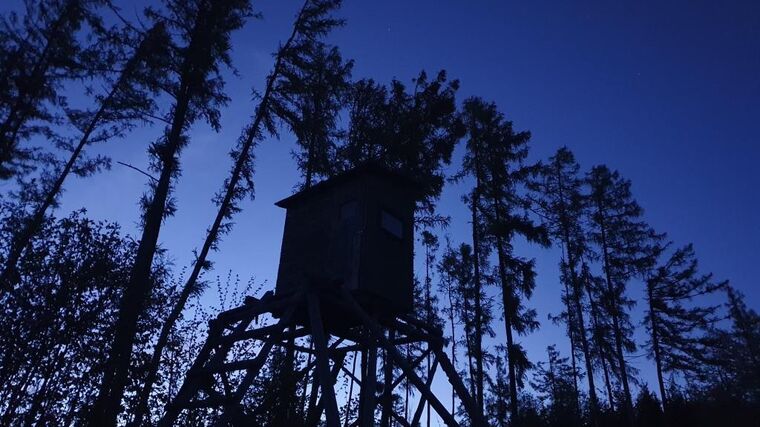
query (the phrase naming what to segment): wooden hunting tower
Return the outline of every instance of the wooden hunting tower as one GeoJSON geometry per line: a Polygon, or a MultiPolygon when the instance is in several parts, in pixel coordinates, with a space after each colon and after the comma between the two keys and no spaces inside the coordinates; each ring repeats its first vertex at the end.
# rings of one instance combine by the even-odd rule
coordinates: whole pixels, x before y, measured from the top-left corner
{"type": "Polygon", "coordinates": [[[275,347],[288,352],[292,367],[282,379],[283,390],[291,390],[293,398],[273,396],[286,402],[277,406],[278,425],[341,426],[373,427],[377,425],[376,410],[381,409],[380,425],[420,425],[426,404],[430,418],[432,409],[448,427],[460,427],[458,416],[473,427],[487,427],[486,420],[446,352],[443,331],[413,314],[413,218],[419,190],[412,180],[374,165],[364,165],[311,187],[277,203],[287,210],[276,289],[259,297],[247,296],[243,305],[220,313],[209,324],[208,336],[172,402],[168,404],[158,427],[185,425],[196,410],[216,418],[213,425],[236,426],[258,425],[259,415],[274,409],[268,398],[252,408],[246,398],[275,347]],[[449,410],[431,389],[439,366],[465,410],[461,415],[449,410]],[[416,411],[401,413],[393,402],[394,389],[405,382],[417,391],[416,411]],[[381,351],[385,355],[381,370],[377,360],[381,351]],[[335,387],[343,381],[350,381],[350,387],[335,387]],[[299,397],[297,383],[304,384],[299,397]],[[409,351],[410,345],[423,353],[409,351]],[[425,370],[425,380],[418,374],[425,370]]]}
{"type": "Polygon", "coordinates": [[[373,164],[367,164],[326,180],[276,203],[287,210],[275,295],[286,295],[313,285],[343,287],[349,290],[364,308],[381,316],[407,313],[412,309],[413,295],[413,225],[415,204],[418,194],[417,187],[411,179],[373,164]]]}

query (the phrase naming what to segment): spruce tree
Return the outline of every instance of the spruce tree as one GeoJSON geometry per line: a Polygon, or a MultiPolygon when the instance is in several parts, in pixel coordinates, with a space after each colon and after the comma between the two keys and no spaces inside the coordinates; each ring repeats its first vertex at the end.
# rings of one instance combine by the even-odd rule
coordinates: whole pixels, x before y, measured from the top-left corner
{"type": "Polygon", "coordinates": [[[304,51],[300,56],[308,56],[302,61],[284,62],[276,90],[278,101],[273,103],[273,110],[288,126],[297,139],[298,150],[293,153],[303,179],[300,189],[311,188],[316,179],[330,177],[336,173],[340,166],[337,157],[337,146],[344,133],[337,126],[339,113],[344,106],[350,87],[349,80],[353,62],[343,60],[338,49],[318,42],[313,42],[302,47],[304,51]]]}
{"type": "Polygon", "coordinates": [[[594,376],[592,346],[590,342],[586,327],[584,303],[584,284],[581,279],[583,258],[588,252],[587,230],[584,226],[585,202],[583,191],[583,180],[579,175],[580,167],[571,151],[565,147],[561,147],[538,172],[537,177],[531,184],[531,188],[536,192],[536,205],[546,222],[552,239],[559,243],[562,249],[562,258],[560,264],[561,280],[564,285],[563,298],[567,308],[567,328],[573,355],[578,347],[585,363],[591,410],[591,420],[593,425],[598,425],[599,407],[594,376]]]}
{"type": "Polygon", "coordinates": [[[29,213],[14,236],[0,276],[0,292],[11,290],[15,281],[16,264],[22,253],[40,227],[48,211],[56,206],[66,180],[72,174],[83,176],[91,174],[104,164],[109,165],[108,159],[101,158],[89,159],[84,157],[85,148],[93,143],[106,141],[124,133],[139,122],[144,122],[156,107],[153,98],[159,88],[166,56],[163,47],[167,42],[164,24],[160,21],[143,34],[135,34],[130,28],[109,31],[116,53],[127,57],[113,68],[121,69],[113,76],[103,75],[103,80],[112,85],[106,93],[94,96],[95,109],[91,111],[78,111],[67,109],[67,115],[81,134],[72,138],[59,138],[58,144],[71,153],[65,163],[59,164],[42,174],[37,191],[41,194],[34,201],[29,213]]]}
{"type": "MultiPolygon", "coordinates": [[[[456,279],[452,274],[456,260],[456,255],[447,236],[444,253],[435,267],[438,273],[439,283],[438,290],[440,294],[445,296],[445,301],[446,305],[442,312],[447,317],[448,325],[449,338],[451,345],[451,357],[452,365],[456,368],[458,359],[457,344],[458,344],[457,331],[457,318],[462,308],[462,303],[459,292],[457,292],[456,279]]],[[[451,414],[456,411],[456,393],[452,388],[451,414]]]]}
{"type": "Polygon", "coordinates": [[[167,0],[168,17],[150,13],[153,20],[166,22],[167,28],[176,31],[179,44],[171,47],[175,55],[170,62],[175,65],[169,70],[176,78],[168,88],[175,102],[166,118],[168,125],[162,137],[149,149],[154,161],[154,168],[161,173],[152,187],[152,194],[144,198],[144,211],[141,238],[126,290],[121,300],[114,340],[111,346],[107,364],[108,368],[104,373],[97,400],[90,413],[89,425],[115,425],[120,412],[125,388],[128,381],[128,368],[135,336],[136,322],[152,289],[148,278],[157,247],[160,229],[164,218],[172,214],[175,209],[170,198],[173,181],[179,174],[179,155],[189,141],[185,131],[199,119],[206,119],[215,130],[219,128],[219,106],[225,104],[227,99],[223,92],[223,81],[219,74],[222,66],[229,66],[230,33],[243,25],[251,10],[247,0],[203,0],[183,1],[167,0]]]}
{"type": "MultiPolygon", "coordinates": [[[[233,216],[240,211],[239,202],[253,195],[253,148],[265,136],[267,131],[271,134],[275,132],[274,125],[278,113],[284,112],[280,99],[296,96],[300,93],[287,92],[296,84],[291,81],[294,77],[282,71],[287,69],[292,74],[298,66],[304,68],[299,75],[310,78],[306,71],[317,66],[313,65],[323,59],[317,54],[316,58],[313,52],[319,50],[313,45],[321,43],[317,40],[342,22],[329,16],[340,5],[340,1],[330,0],[307,0],[295,20],[291,34],[278,51],[273,69],[267,78],[266,85],[254,114],[252,123],[243,130],[236,149],[230,154],[234,162],[229,176],[225,181],[222,189],[215,198],[218,208],[214,221],[209,228],[201,250],[194,263],[193,268],[164,324],[149,365],[149,374],[140,394],[140,404],[135,413],[134,423],[139,424],[146,413],[148,399],[157,376],[163,349],[175,323],[180,316],[189,297],[198,290],[200,274],[212,266],[207,258],[211,250],[216,249],[220,237],[231,230],[233,216]],[[275,108],[272,104],[280,104],[280,108],[275,108]],[[287,79],[288,84],[281,83],[287,79]]],[[[297,86],[302,87],[307,82],[301,82],[297,86]]]]}
{"type": "Polygon", "coordinates": [[[575,374],[572,367],[568,362],[568,358],[561,356],[555,345],[547,346],[548,361],[544,362],[539,362],[531,384],[533,388],[541,399],[549,402],[546,411],[545,417],[548,425],[559,427],[565,426],[570,427],[580,425],[580,415],[578,411],[577,401],[579,400],[573,378],[575,374]]]}
{"type": "Polygon", "coordinates": [[[589,204],[591,224],[591,239],[595,245],[602,267],[604,281],[602,289],[598,289],[600,305],[610,320],[615,346],[616,373],[622,385],[623,399],[623,413],[629,425],[634,425],[633,405],[630,382],[631,369],[626,360],[626,354],[635,351],[636,345],[633,339],[633,324],[631,323],[629,310],[636,303],[627,296],[627,287],[630,280],[639,273],[643,257],[649,253],[647,245],[652,233],[648,225],[642,221],[642,209],[634,199],[630,190],[631,183],[620,176],[618,172],[611,171],[605,166],[595,166],[586,177],[589,190],[589,204]]]}
{"type": "MultiPolygon", "coordinates": [[[[668,408],[668,400],[664,377],[666,373],[688,372],[700,369],[702,356],[702,336],[716,319],[718,306],[693,304],[694,298],[713,293],[726,286],[726,282],[716,283],[711,274],[698,275],[698,264],[692,245],[688,245],[673,251],[665,260],[650,271],[646,280],[646,297],[648,305],[646,313],[645,324],[649,337],[646,346],[649,357],[655,362],[661,402],[666,413],[668,408]]],[[[669,244],[659,250],[664,251],[669,244]]]]}
{"type": "MultiPolygon", "coordinates": [[[[470,111],[465,103],[462,116],[463,123],[467,132],[466,154],[463,159],[462,170],[458,175],[458,180],[468,175],[473,181],[472,188],[468,194],[463,197],[463,201],[469,207],[472,242],[472,308],[473,313],[472,341],[468,347],[474,359],[476,368],[474,374],[475,392],[474,396],[479,409],[484,411],[484,369],[483,330],[485,325],[483,311],[484,273],[491,246],[485,244],[483,238],[486,226],[482,213],[483,193],[483,186],[487,179],[484,158],[486,148],[481,138],[480,119],[476,111],[470,111]]],[[[473,110],[476,105],[472,104],[473,110]]]]}
{"type": "Polygon", "coordinates": [[[490,322],[491,318],[489,301],[484,294],[482,288],[475,285],[474,276],[474,254],[471,246],[464,243],[455,249],[447,250],[442,257],[440,265],[441,275],[452,281],[458,303],[457,307],[457,316],[462,326],[463,331],[462,343],[465,349],[468,382],[471,396],[478,396],[481,377],[485,381],[486,372],[479,370],[484,364],[483,360],[478,363],[477,357],[484,358],[486,353],[479,345],[477,338],[490,334],[490,322]],[[476,321],[475,310],[476,301],[484,302],[480,309],[482,317],[480,322],[476,321]],[[480,295],[476,298],[478,291],[480,295]]]}
{"type": "Polygon", "coordinates": [[[713,326],[704,340],[703,355],[703,361],[713,369],[706,369],[706,376],[699,376],[695,378],[715,390],[716,394],[739,404],[747,404],[753,408],[757,408],[760,401],[760,314],[747,306],[744,295],[728,284],[725,288],[727,299],[725,304],[727,317],[730,322],[730,328],[725,329],[713,326]]]}
{"type": "Polygon", "coordinates": [[[411,91],[402,82],[394,79],[387,87],[370,80],[360,80],[354,83],[349,94],[347,112],[349,122],[344,142],[338,150],[343,170],[368,162],[375,162],[389,169],[405,174],[416,181],[421,192],[415,220],[419,226],[428,226],[445,223],[446,219],[435,214],[435,206],[446,180],[444,166],[450,163],[455,144],[463,134],[463,129],[456,110],[455,96],[459,86],[458,80],[449,81],[445,72],[441,71],[432,79],[423,71],[412,81],[413,87],[411,91]]]}
{"type": "Polygon", "coordinates": [[[587,304],[587,310],[590,316],[590,343],[591,354],[594,360],[594,365],[597,369],[601,367],[605,387],[607,395],[607,407],[614,412],[616,408],[615,390],[613,390],[612,375],[615,364],[615,346],[611,323],[609,317],[605,315],[600,304],[597,290],[604,288],[604,278],[592,273],[590,265],[584,260],[581,267],[580,280],[586,292],[587,304]]]}
{"type": "MultiPolygon", "coordinates": [[[[436,253],[439,247],[438,237],[428,230],[423,230],[421,234],[421,243],[424,248],[424,254],[425,274],[423,286],[423,314],[422,318],[426,323],[435,327],[443,328],[443,320],[438,313],[438,298],[433,289],[433,278],[434,268],[436,264],[436,253]]],[[[426,359],[426,378],[431,374],[431,357],[429,353],[426,359]]],[[[428,426],[431,424],[431,406],[429,401],[426,406],[426,418],[428,426]]]]}
{"type": "Polygon", "coordinates": [[[473,231],[473,242],[476,236],[496,250],[498,263],[497,270],[502,292],[502,304],[506,335],[506,343],[510,393],[510,407],[513,419],[518,417],[517,373],[519,366],[517,361],[526,359],[525,354],[515,340],[513,333],[523,335],[538,328],[535,310],[525,308],[522,301],[531,297],[535,283],[535,274],[532,261],[520,258],[513,253],[513,240],[517,235],[547,246],[548,240],[545,230],[530,219],[526,212],[530,202],[520,193],[533,168],[523,165],[528,153],[527,143],[530,137],[529,132],[515,132],[511,122],[507,121],[494,104],[485,102],[478,98],[471,98],[465,101],[463,108],[463,120],[468,133],[468,153],[465,158],[465,167],[475,179],[475,188],[470,196],[474,218],[481,213],[486,228],[483,236],[477,236],[477,229],[473,231]]]}
{"type": "Polygon", "coordinates": [[[506,427],[514,424],[509,424],[511,410],[509,404],[511,392],[509,384],[509,375],[507,371],[507,351],[505,346],[499,345],[494,360],[494,374],[493,378],[488,378],[489,393],[486,398],[486,417],[492,426],[501,427],[506,427]]]}
{"type": "Polygon", "coordinates": [[[0,66],[0,180],[26,174],[33,169],[39,156],[39,149],[23,144],[34,136],[39,135],[49,138],[55,136],[50,126],[57,124],[61,118],[57,108],[66,105],[62,87],[69,81],[91,78],[93,64],[97,58],[86,44],[87,39],[80,30],[86,28],[95,33],[104,29],[99,11],[104,6],[109,4],[109,0],[24,0],[24,14],[21,18],[14,12],[0,19],[0,36],[3,62],[0,66]]]}

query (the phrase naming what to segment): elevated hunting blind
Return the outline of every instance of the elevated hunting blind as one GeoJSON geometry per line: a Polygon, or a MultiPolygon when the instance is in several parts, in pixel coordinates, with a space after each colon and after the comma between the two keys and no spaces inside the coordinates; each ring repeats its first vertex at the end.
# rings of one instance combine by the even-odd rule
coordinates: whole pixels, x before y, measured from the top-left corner
{"type": "Polygon", "coordinates": [[[412,180],[373,164],[367,164],[324,181],[276,203],[287,210],[275,295],[284,295],[312,286],[334,286],[347,288],[365,309],[381,316],[410,312],[413,300],[413,225],[417,188],[412,180]]]}
{"type": "Polygon", "coordinates": [[[292,401],[296,404],[282,411],[283,425],[300,425],[338,427],[351,421],[352,426],[366,427],[375,426],[377,408],[382,410],[381,425],[389,425],[390,420],[406,426],[420,425],[425,404],[449,427],[461,426],[455,413],[447,408],[431,389],[438,366],[444,372],[453,392],[465,409],[467,425],[485,427],[487,423],[455,367],[446,354],[442,330],[413,314],[413,219],[419,189],[412,180],[374,165],[365,165],[315,185],[277,203],[287,210],[276,289],[259,297],[248,296],[243,305],[220,313],[209,324],[209,334],[175,397],[167,407],[158,427],[168,427],[177,424],[183,411],[206,408],[219,415],[214,425],[257,425],[257,415],[273,409],[268,399],[252,408],[243,403],[275,347],[290,352],[294,366],[280,381],[297,391],[296,382],[304,384],[302,394],[292,401]],[[419,393],[415,412],[400,414],[393,403],[394,389],[405,381],[419,393]],[[295,408],[307,403],[305,420],[295,408]],[[249,352],[234,352],[236,348],[256,349],[254,358],[249,352]],[[385,354],[381,374],[377,358],[381,351],[385,354]],[[423,353],[409,353],[409,344],[420,348],[423,353]],[[350,379],[348,390],[335,386],[350,379]],[[345,421],[340,418],[339,401],[344,407],[345,421]],[[417,374],[421,370],[428,372],[425,381],[417,374]],[[351,371],[347,370],[348,358],[353,360],[351,371]],[[361,360],[360,372],[356,372],[356,360],[361,360]]]}

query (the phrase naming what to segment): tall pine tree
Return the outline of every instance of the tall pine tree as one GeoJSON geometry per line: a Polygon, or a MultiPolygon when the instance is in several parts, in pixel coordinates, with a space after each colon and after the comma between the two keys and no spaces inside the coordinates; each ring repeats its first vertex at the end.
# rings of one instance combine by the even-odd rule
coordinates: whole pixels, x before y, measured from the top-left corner
{"type": "Polygon", "coordinates": [[[25,12],[21,18],[14,12],[0,19],[0,35],[3,61],[0,65],[0,181],[29,172],[34,166],[39,153],[35,147],[25,146],[24,142],[38,134],[49,138],[55,136],[50,127],[60,120],[57,108],[66,104],[62,88],[67,82],[91,78],[93,69],[98,67],[97,57],[87,44],[88,38],[80,32],[84,27],[95,33],[104,30],[99,10],[110,3],[106,0],[25,0],[25,12]]]}
{"type": "MultiPolygon", "coordinates": [[[[156,108],[153,97],[158,91],[162,81],[161,74],[166,63],[166,53],[163,47],[168,41],[163,22],[159,22],[146,32],[137,34],[130,28],[109,31],[110,44],[115,44],[116,63],[108,66],[119,69],[114,76],[104,75],[101,79],[111,86],[106,93],[94,96],[95,108],[91,111],[77,111],[67,108],[67,114],[80,134],[72,138],[59,138],[58,144],[70,152],[68,160],[53,167],[40,177],[36,197],[28,214],[15,234],[0,276],[0,291],[11,290],[16,279],[15,275],[16,265],[22,253],[40,227],[48,211],[56,206],[66,180],[71,174],[87,176],[104,164],[108,165],[108,159],[101,158],[89,159],[84,157],[85,148],[93,143],[105,141],[124,134],[128,129],[145,120],[156,108]]],[[[102,62],[112,55],[107,55],[102,62]]]]}
{"type": "Polygon", "coordinates": [[[530,241],[545,245],[549,242],[544,227],[534,223],[527,214],[528,199],[520,194],[533,168],[523,165],[528,153],[527,143],[530,137],[529,132],[515,132],[511,122],[507,121],[494,104],[485,102],[478,98],[471,98],[465,101],[463,109],[463,120],[468,131],[469,163],[467,163],[481,189],[470,197],[479,197],[482,203],[472,203],[483,216],[486,228],[481,241],[495,248],[498,263],[497,270],[502,293],[502,304],[506,335],[507,362],[509,375],[510,407],[513,419],[518,418],[518,371],[525,365],[518,362],[527,359],[522,347],[516,342],[514,334],[526,334],[538,328],[535,310],[524,308],[524,300],[531,297],[535,284],[535,274],[532,261],[523,259],[515,255],[513,249],[513,239],[519,235],[530,241]]]}
{"type": "Polygon", "coordinates": [[[286,123],[297,139],[298,151],[293,152],[303,179],[300,188],[305,189],[311,187],[317,179],[333,176],[339,169],[340,165],[337,156],[337,146],[344,133],[337,126],[339,113],[344,106],[350,87],[350,76],[353,62],[343,60],[338,49],[315,41],[301,47],[303,58],[293,57],[300,60],[284,62],[282,68],[282,75],[277,84],[277,102],[273,103],[273,110],[286,123]]]}
{"type": "Polygon", "coordinates": [[[139,424],[146,413],[148,400],[159,369],[162,352],[167,343],[168,338],[188,299],[198,290],[200,275],[212,266],[208,258],[210,251],[217,248],[219,238],[230,231],[234,214],[240,211],[239,202],[253,195],[253,148],[265,136],[267,131],[271,134],[275,132],[274,125],[278,113],[282,113],[283,109],[272,106],[281,104],[281,99],[300,94],[287,92],[295,86],[302,88],[307,82],[296,83],[291,81],[295,77],[282,71],[287,69],[291,74],[299,67],[306,68],[298,74],[310,78],[306,71],[319,66],[313,65],[323,60],[315,44],[320,45],[319,38],[327,34],[334,27],[343,23],[329,15],[340,5],[340,1],[330,0],[307,0],[296,18],[289,38],[278,51],[273,69],[267,78],[266,85],[254,114],[252,123],[243,130],[236,149],[231,153],[233,164],[230,175],[225,181],[222,189],[215,198],[218,208],[214,221],[208,229],[203,245],[194,263],[193,268],[164,324],[149,365],[149,373],[140,395],[140,404],[135,413],[134,423],[139,424]],[[289,84],[282,84],[283,79],[289,84]]]}
{"type": "Polygon", "coordinates": [[[454,147],[463,134],[463,129],[456,110],[455,96],[459,86],[458,80],[449,81],[444,70],[431,79],[423,70],[413,81],[412,90],[395,78],[387,87],[370,80],[360,80],[354,83],[348,98],[348,114],[349,122],[344,144],[338,149],[343,169],[349,169],[365,162],[376,162],[387,168],[407,175],[416,181],[422,194],[417,207],[416,223],[421,226],[445,223],[445,219],[435,214],[435,206],[445,183],[444,166],[450,163],[454,147]]]}
{"type": "MultiPolygon", "coordinates": [[[[651,270],[646,280],[646,297],[648,305],[645,320],[645,324],[649,337],[646,347],[649,355],[655,362],[661,402],[666,413],[668,408],[668,399],[664,377],[668,373],[693,371],[700,368],[702,356],[702,336],[716,319],[717,306],[706,306],[693,303],[694,298],[713,293],[726,286],[726,282],[716,283],[711,274],[699,275],[697,261],[692,245],[688,245],[673,251],[665,261],[651,270]]],[[[666,245],[661,252],[671,245],[666,245]]]]}
{"type": "Polygon", "coordinates": [[[571,151],[564,146],[558,150],[540,170],[536,180],[530,186],[537,194],[536,203],[547,224],[551,237],[562,247],[562,257],[560,265],[561,280],[564,285],[563,296],[567,312],[565,317],[573,355],[579,348],[585,363],[591,410],[592,424],[598,425],[599,406],[594,375],[592,347],[586,327],[584,303],[584,284],[581,279],[583,258],[588,251],[586,231],[584,227],[584,213],[585,200],[583,192],[583,180],[579,175],[580,167],[571,151]]]}
{"type": "Polygon", "coordinates": [[[168,16],[150,14],[157,21],[165,21],[168,27],[176,31],[179,44],[171,47],[174,53],[171,69],[167,71],[175,74],[176,78],[169,87],[174,103],[166,119],[169,124],[160,140],[153,144],[150,151],[154,159],[154,166],[161,174],[152,187],[152,194],[144,199],[145,209],[143,217],[142,234],[128,284],[120,304],[117,325],[97,400],[90,413],[89,424],[107,426],[116,424],[128,378],[128,368],[135,336],[137,320],[143,310],[144,302],[151,293],[149,278],[150,270],[157,248],[159,233],[163,220],[175,210],[170,195],[173,181],[179,174],[179,155],[188,142],[187,129],[198,119],[206,119],[215,129],[219,128],[219,107],[228,101],[223,92],[223,81],[219,74],[222,66],[229,66],[230,33],[243,25],[251,10],[247,0],[203,0],[183,1],[167,0],[168,16]]]}
{"type": "Polygon", "coordinates": [[[647,245],[652,234],[648,225],[642,221],[642,209],[634,199],[630,190],[631,183],[620,176],[618,172],[611,171],[605,166],[596,166],[587,174],[587,184],[589,188],[589,204],[591,224],[591,239],[595,245],[601,262],[604,281],[602,287],[598,291],[600,305],[610,320],[615,346],[616,373],[622,385],[623,398],[622,407],[625,418],[630,425],[634,424],[633,406],[630,382],[631,368],[626,360],[626,354],[634,351],[636,347],[633,337],[634,326],[631,322],[629,310],[636,303],[626,294],[629,281],[640,272],[642,259],[651,253],[647,245]]]}

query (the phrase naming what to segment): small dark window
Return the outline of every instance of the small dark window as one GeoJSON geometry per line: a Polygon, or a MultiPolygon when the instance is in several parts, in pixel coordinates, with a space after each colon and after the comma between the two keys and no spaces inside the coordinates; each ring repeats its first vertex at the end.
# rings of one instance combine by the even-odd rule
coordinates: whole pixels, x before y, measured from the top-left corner
{"type": "Polygon", "coordinates": [[[340,208],[340,220],[351,220],[355,219],[358,215],[358,204],[355,200],[351,200],[342,204],[340,208]]]}
{"type": "Polygon", "coordinates": [[[403,239],[403,222],[397,217],[386,210],[382,210],[381,213],[380,224],[382,229],[383,229],[395,237],[399,239],[403,239]]]}

